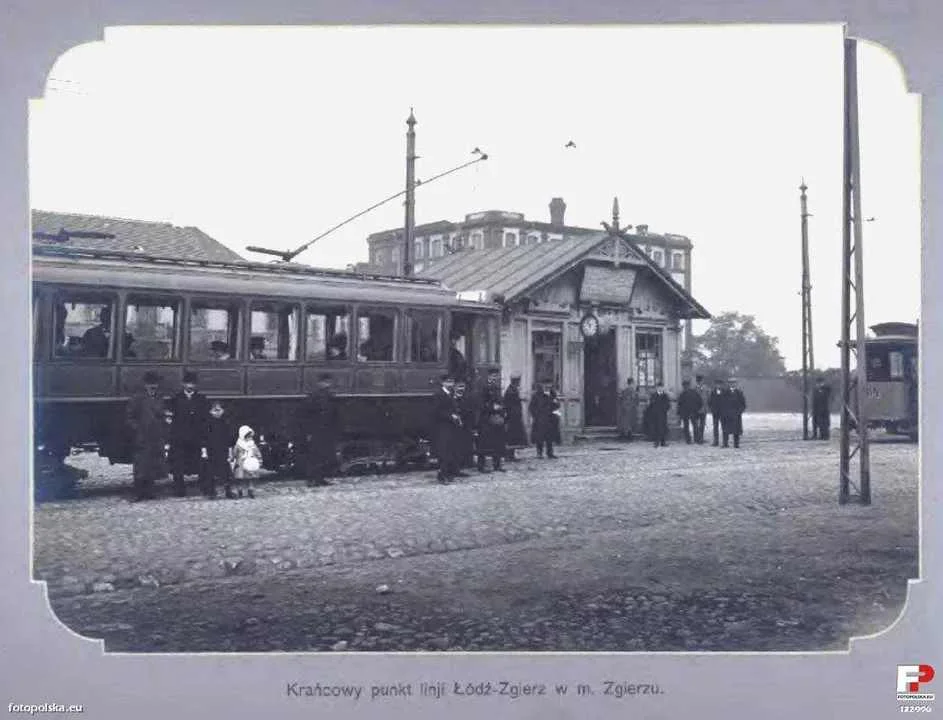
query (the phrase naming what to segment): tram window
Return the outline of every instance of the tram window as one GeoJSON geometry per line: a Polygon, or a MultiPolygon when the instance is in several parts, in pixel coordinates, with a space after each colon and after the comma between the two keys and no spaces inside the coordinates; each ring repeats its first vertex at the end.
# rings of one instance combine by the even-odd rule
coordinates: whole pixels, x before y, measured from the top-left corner
{"type": "Polygon", "coordinates": [[[889,354],[889,362],[890,378],[895,379],[900,379],[904,377],[904,369],[903,354],[899,351],[891,351],[889,354]]]}
{"type": "Polygon", "coordinates": [[[214,361],[221,362],[238,358],[238,309],[225,303],[192,302],[190,312],[189,343],[189,359],[196,361],[214,361]]]}
{"type": "Polygon", "coordinates": [[[54,356],[59,357],[81,357],[105,359],[112,356],[112,345],[113,327],[112,318],[114,302],[110,299],[99,297],[62,295],[56,299],[54,311],[54,356]]]}
{"type": "Polygon", "coordinates": [[[408,316],[408,332],[410,352],[409,357],[411,362],[429,363],[438,362],[440,358],[440,343],[442,320],[440,313],[426,312],[413,311],[408,316]]]}
{"type": "Polygon", "coordinates": [[[308,307],[306,325],[306,359],[317,361],[340,361],[347,360],[349,356],[349,346],[350,320],[347,308],[341,307],[308,307]]]}
{"type": "Polygon", "coordinates": [[[474,361],[478,364],[493,364],[498,362],[498,350],[499,338],[497,317],[479,316],[473,320],[473,346],[475,354],[474,361]]]}
{"type": "Polygon", "coordinates": [[[177,355],[178,304],[176,301],[130,297],[127,304],[123,340],[123,357],[127,360],[162,360],[175,359],[177,355]]]}
{"type": "Polygon", "coordinates": [[[394,361],[395,312],[391,310],[371,309],[358,311],[358,361],[394,361]]]}
{"type": "Polygon", "coordinates": [[[257,303],[252,306],[251,319],[251,330],[249,351],[251,360],[296,360],[298,356],[298,307],[282,303],[257,303]]]}
{"type": "Polygon", "coordinates": [[[891,378],[890,371],[890,366],[888,352],[885,347],[875,346],[867,347],[867,355],[866,376],[868,381],[875,382],[887,381],[891,378]]]}

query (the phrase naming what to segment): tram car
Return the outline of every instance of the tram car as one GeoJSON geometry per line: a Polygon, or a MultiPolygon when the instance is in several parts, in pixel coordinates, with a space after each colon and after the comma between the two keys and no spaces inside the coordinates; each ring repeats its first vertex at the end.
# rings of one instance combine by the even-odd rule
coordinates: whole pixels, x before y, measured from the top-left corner
{"type": "Polygon", "coordinates": [[[436,378],[457,361],[473,382],[499,366],[500,306],[483,298],[465,299],[432,280],[358,274],[282,263],[187,261],[130,253],[35,245],[33,251],[33,347],[34,439],[38,451],[61,460],[76,446],[94,446],[113,463],[131,462],[125,417],[126,401],[141,386],[145,372],[156,371],[161,377],[160,391],[168,397],[180,389],[185,371],[197,372],[199,391],[223,402],[234,424],[251,424],[262,441],[265,468],[285,469],[305,434],[295,420],[301,403],[323,373],[330,375],[339,400],[342,434],[339,462],[350,464],[366,457],[400,460],[421,457],[431,435],[431,407],[436,378]]]}
{"type": "Polygon", "coordinates": [[[890,322],[871,326],[873,336],[865,339],[866,385],[866,412],[869,427],[885,429],[888,433],[907,435],[915,442],[918,438],[918,327],[914,323],[890,322]]]}

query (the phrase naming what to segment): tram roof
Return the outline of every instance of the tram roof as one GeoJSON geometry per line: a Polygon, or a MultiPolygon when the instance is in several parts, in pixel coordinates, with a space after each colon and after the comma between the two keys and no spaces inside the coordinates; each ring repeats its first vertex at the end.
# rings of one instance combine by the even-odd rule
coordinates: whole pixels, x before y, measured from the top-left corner
{"type": "Polygon", "coordinates": [[[235,295],[267,295],[343,301],[385,301],[410,304],[492,307],[494,305],[462,298],[437,280],[362,273],[281,262],[272,263],[238,262],[202,259],[187,259],[110,250],[80,248],[33,244],[33,280],[79,285],[88,284],[116,286],[157,292],[188,291],[235,295]],[[318,282],[317,293],[312,293],[312,281],[318,282]]]}

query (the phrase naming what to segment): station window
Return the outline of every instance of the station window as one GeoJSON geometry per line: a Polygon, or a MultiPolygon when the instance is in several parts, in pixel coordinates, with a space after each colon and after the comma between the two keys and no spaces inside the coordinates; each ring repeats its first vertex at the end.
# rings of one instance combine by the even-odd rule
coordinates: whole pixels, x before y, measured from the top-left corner
{"type": "Polygon", "coordinates": [[[534,331],[532,338],[533,368],[533,378],[536,383],[549,384],[556,388],[560,388],[561,374],[561,359],[562,337],[559,332],[547,331],[534,331]]]}
{"type": "Polygon", "coordinates": [[[652,332],[636,332],[636,382],[638,387],[652,388],[663,380],[662,334],[657,331],[652,332]]]}
{"type": "Polygon", "coordinates": [[[407,334],[409,338],[409,359],[413,362],[429,363],[438,362],[441,354],[440,345],[442,318],[439,313],[414,311],[407,316],[407,334]]]}
{"type": "Polygon", "coordinates": [[[109,358],[113,356],[113,323],[112,319],[114,304],[113,300],[107,297],[84,295],[62,295],[57,298],[54,310],[54,356],[61,357],[109,358]]]}
{"type": "Polygon", "coordinates": [[[313,361],[343,361],[349,358],[350,317],[348,309],[344,307],[325,307],[309,306],[307,310],[306,331],[306,360],[313,361]]]}
{"type": "Polygon", "coordinates": [[[250,360],[282,360],[293,361],[298,359],[299,319],[299,312],[296,306],[284,303],[273,302],[253,303],[251,314],[251,321],[249,347],[250,360]]]}
{"type": "Polygon", "coordinates": [[[358,361],[383,361],[388,362],[394,360],[394,344],[396,321],[396,314],[394,310],[380,309],[361,309],[358,313],[358,361]]]}
{"type": "Polygon", "coordinates": [[[135,297],[131,296],[126,307],[123,343],[123,358],[127,360],[168,360],[177,358],[177,335],[179,302],[175,300],[135,297]]]}
{"type": "Polygon", "coordinates": [[[212,302],[196,301],[191,304],[190,311],[189,340],[189,359],[197,361],[224,361],[238,358],[238,308],[225,302],[212,302]]]}

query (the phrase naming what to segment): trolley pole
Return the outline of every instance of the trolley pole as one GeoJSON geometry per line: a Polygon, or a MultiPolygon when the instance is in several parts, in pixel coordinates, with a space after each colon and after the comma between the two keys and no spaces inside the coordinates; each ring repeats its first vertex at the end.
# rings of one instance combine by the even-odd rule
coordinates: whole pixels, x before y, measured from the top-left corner
{"type": "Polygon", "coordinates": [[[412,263],[415,229],[415,129],[416,122],[412,109],[407,121],[406,178],[405,223],[404,233],[405,239],[405,245],[403,251],[403,277],[410,277],[413,272],[413,261],[412,263]]]}
{"type": "Polygon", "coordinates": [[[842,320],[841,362],[842,394],[840,480],[839,502],[844,505],[851,497],[851,460],[858,453],[859,475],[858,500],[863,504],[871,504],[867,408],[866,410],[866,370],[860,172],[856,54],[856,40],[845,38],[844,43],[844,180],[843,186],[842,320]],[[854,350],[856,370],[853,377],[851,371],[851,354],[854,350]],[[852,291],[855,305],[852,314],[852,291]],[[855,338],[851,337],[853,323],[855,338]],[[853,424],[855,437],[851,438],[853,424]]]}
{"type": "Polygon", "coordinates": [[[800,186],[801,232],[801,260],[802,270],[801,285],[802,307],[802,382],[803,404],[803,440],[809,440],[809,373],[814,370],[812,334],[811,291],[809,272],[808,236],[807,217],[808,217],[806,192],[807,188],[803,180],[800,186]]]}

